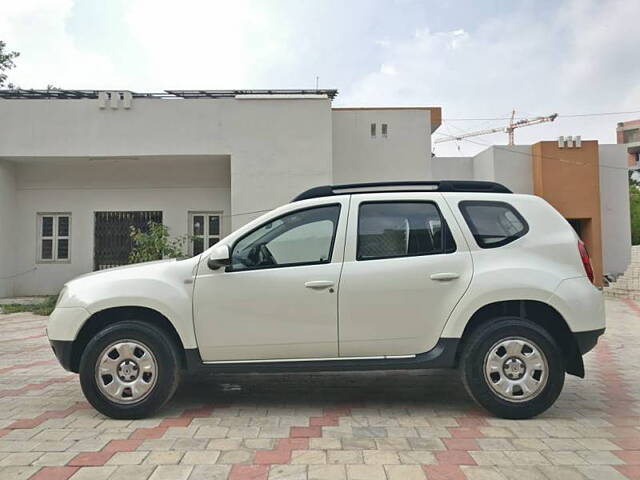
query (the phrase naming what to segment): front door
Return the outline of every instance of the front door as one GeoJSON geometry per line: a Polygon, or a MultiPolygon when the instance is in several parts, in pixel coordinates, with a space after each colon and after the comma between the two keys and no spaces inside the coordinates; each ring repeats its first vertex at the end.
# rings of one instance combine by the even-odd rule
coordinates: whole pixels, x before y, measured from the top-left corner
{"type": "Polygon", "coordinates": [[[339,296],[339,344],[341,356],[411,355],[425,352],[434,347],[451,312],[468,287],[472,274],[471,254],[449,208],[440,193],[394,193],[386,201],[383,195],[354,195],[351,202],[345,257],[339,296]]]}
{"type": "Polygon", "coordinates": [[[338,356],[337,329],[337,302],[342,264],[348,205],[348,197],[341,197],[312,207],[297,209],[271,219],[237,239],[231,246],[231,266],[226,269],[210,270],[206,264],[206,258],[201,259],[194,289],[194,315],[196,335],[201,357],[205,361],[324,358],[338,356]]]}

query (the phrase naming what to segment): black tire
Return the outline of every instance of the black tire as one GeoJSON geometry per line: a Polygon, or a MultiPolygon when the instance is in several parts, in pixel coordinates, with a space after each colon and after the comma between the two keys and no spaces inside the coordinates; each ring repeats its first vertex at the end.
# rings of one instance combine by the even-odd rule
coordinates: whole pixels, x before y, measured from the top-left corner
{"type": "Polygon", "coordinates": [[[493,320],[472,332],[464,342],[460,362],[460,367],[463,383],[470,396],[481,406],[498,417],[509,419],[525,419],[535,417],[550,408],[557,399],[563,388],[565,376],[565,367],[563,355],[557,344],[547,331],[535,323],[516,317],[502,317],[493,320]],[[490,350],[501,341],[513,337],[519,337],[534,343],[546,358],[548,369],[546,381],[534,397],[528,400],[512,401],[505,399],[493,390],[485,373],[485,360],[490,350]]]}
{"type": "Polygon", "coordinates": [[[104,415],[116,419],[136,419],[148,417],[165,405],[173,396],[180,380],[180,373],[178,352],[174,343],[162,330],[148,323],[135,320],[127,320],[110,325],[96,335],[88,344],[84,350],[81,359],[79,372],[81,385],[84,395],[94,408],[104,415]],[[150,350],[154,357],[157,365],[155,383],[144,397],[134,403],[123,404],[115,402],[102,392],[97,383],[96,366],[103,351],[112,344],[120,340],[129,340],[140,342],[150,350]]]}

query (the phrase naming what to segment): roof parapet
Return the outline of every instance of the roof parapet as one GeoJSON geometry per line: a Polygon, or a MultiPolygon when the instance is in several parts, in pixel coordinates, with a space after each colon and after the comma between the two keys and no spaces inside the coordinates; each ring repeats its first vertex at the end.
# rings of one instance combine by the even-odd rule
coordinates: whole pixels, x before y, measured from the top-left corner
{"type": "Polygon", "coordinates": [[[0,99],[98,99],[103,93],[119,92],[133,98],[170,99],[233,98],[243,96],[316,96],[320,95],[326,96],[332,100],[337,96],[339,90],[333,89],[273,89],[251,90],[165,90],[161,92],[135,92],[127,90],[81,90],[47,89],[42,90],[32,89],[0,89],[0,99]]]}

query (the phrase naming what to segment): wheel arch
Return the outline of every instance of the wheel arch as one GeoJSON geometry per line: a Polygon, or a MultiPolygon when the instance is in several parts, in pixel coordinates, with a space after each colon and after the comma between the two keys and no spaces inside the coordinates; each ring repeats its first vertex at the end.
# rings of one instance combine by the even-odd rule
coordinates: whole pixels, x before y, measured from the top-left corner
{"type": "Polygon", "coordinates": [[[184,368],[186,364],[186,359],[184,346],[182,340],[175,327],[167,317],[158,311],[148,307],[132,306],[114,307],[105,309],[92,314],[85,322],[75,338],[71,351],[71,361],[70,366],[71,372],[79,373],[80,360],[85,349],[90,340],[100,331],[107,326],[120,322],[130,320],[136,320],[151,324],[161,329],[174,343],[178,349],[179,358],[181,363],[180,367],[184,368]]]}
{"type": "Polygon", "coordinates": [[[565,369],[567,373],[583,378],[585,374],[583,361],[576,340],[563,316],[554,308],[545,302],[534,300],[505,300],[487,304],[475,311],[465,326],[458,349],[456,358],[458,359],[464,347],[465,339],[483,325],[499,317],[511,316],[530,321],[544,328],[554,339],[558,344],[563,354],[565,362],[565,369]]]}

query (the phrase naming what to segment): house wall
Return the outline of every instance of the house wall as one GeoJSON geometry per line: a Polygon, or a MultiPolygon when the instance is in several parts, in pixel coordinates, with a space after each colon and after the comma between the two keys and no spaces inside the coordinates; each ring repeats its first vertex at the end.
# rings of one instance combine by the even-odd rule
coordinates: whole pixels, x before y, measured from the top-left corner
{"type": "Polygon", "coordinates": [[[229,156],[193,157],[168,156],[151,158],[128,158],[91,160],[84,158],[22,160],[16,167],[17,207],[13,226],[20,241],[14,251],[18,271],[26,273],[15,278],[13,284],[13,294],[56,294],[65,282],[79,275],[93,270],[94,219],[96,211],[163,211],[163,224],[168,225],[171,236],[181,236],[188,233],[188,211],[207,211],[222,212],[222,236],[231,232],[230,160],[229,156]],[[66,263],[37,263],[37,213],[71,213],[71,234],[70,261],[66,263]]]}
{"type": "Polygon", "coordinates": [[[474,157],[470,157],[472,164],[473,180],[494,181],[503,184],[516,193],[533,194],[533,181],[531,147],[527,145],[525,146],[492,146],[481,152],[474,157]]]}
{"type": "Polygon", "coordinates": [[[267,98],[191,99],[134,99],[131,110],[100,108],[97,99],[65,100],[13,100],[0,102],[0,118],[11,118],[0,130],[0,158],[9,157],[19,163],[22,157],[130,157],[164,155],[232,155],[231,175],[233,227],[237,228],[256,216],[245,213],[273,208],[288,201],[302,190],[320,184],[330,183],[332,178],[331,104],[328,98],[267,98]]]}
{"type": "Polygon", "coordinates": [[[431,160],[432,178],[435,180],[475,180],[473,166],[473,157],[433,157],[431,160]]]}
{"type": "Polygon", "coordinates": [[[531,146],[527,145],[516,146],[495,146],[491,147],[493,155],[494,180],[505,185],[513,191],[519,193],[530,194],[534,194],[533,179],[533,166],[531,150],[531,146]]]}
{"type": "Polygon", "coordinates": [[[16,201],[15,178],[14,167],[12,163],[0,159],[0,297],[8,296],[13,294],[13,275],[15,275],[15,266],[14,257],[15,239],[13,226],[15,221],[15,209],[16,201]]]}
{"type": "Polygon", "coordinates": [[[631,236],[629,196],[626,151],[626,145],[599,145],[600,175],[600,204],[602,219],[603,269],[605,274],[610,274],[616,276],[625,272],[631,260],[631,236]]]}
{"type": "Polygon", "coordinates": [[[332,110],[333,174],[333,183],[337,184],[362,182],[402,180],[427,180],[432,178],[431,165],[431,110],[427,108],[404,109],[382,108],[336,108],[332,110]],[[388,135],[384,138],[381,131],[383,122],[388,125],[388,135]],[[371,123],[376,123],[376,138],[371,137],[371,123]]]}
{"type": "Polygon", "coordinates": [[[492,147],[490,147],[485,150],[477,154],[472,158],[474,177],[475,180],[491,181],[495,181],[494,153],[492,147]]]}
{"type": "Polygon", "coordinates": [[[265,212],[288,202],[303,190],[332,182],[332,135],[330,101],[326,99],[294,100],[280,100],[276,99],[254,100],[236,100],[232,127],[227,130],[232,133],[231,191],[232,223],[234,230],[265,212]]]}

